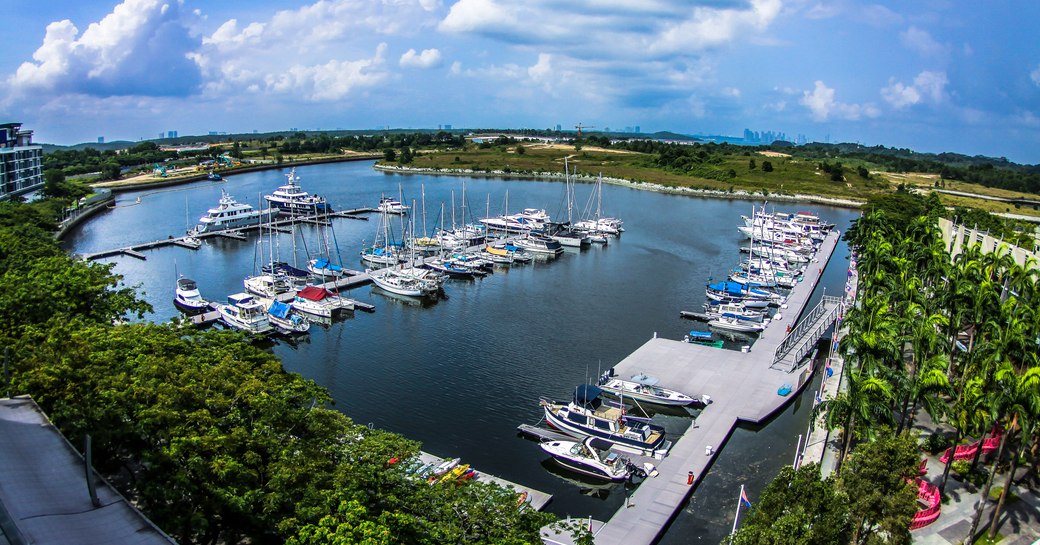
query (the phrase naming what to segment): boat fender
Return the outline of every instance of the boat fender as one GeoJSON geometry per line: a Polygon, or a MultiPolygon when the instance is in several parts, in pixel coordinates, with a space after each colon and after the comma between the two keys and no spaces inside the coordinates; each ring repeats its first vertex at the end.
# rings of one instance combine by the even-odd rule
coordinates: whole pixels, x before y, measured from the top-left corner
{"type": "Polygon", "coordinates": [[[694,481],[694,475],[693,471],[688,471],[687,485],[692,485],[694,481]]]}

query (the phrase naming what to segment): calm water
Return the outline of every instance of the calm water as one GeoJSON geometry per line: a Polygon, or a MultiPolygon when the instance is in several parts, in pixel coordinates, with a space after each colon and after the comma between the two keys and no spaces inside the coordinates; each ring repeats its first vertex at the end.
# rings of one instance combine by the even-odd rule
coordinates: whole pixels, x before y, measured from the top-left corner
{"type": "MultiPolygon", "coordinates": [[[[444,456],[459,456],[479,469],[554,494],[550,512],[607,519],[624,501],[625,487],[582,483],[552,465],[534,442],[516,437],[515,426],[540,421],[539,397],[567,399],[574,386],[624,358],[656,334],[673,339],[703,325],[679,319],[679,310],[700,310],[708,277],[720,279],[737,263],[740,238],[735,226],[751,208],[749,201],[691,198],[604,185],[603,213],[623,217],[627,232],[609,244],[497,272],[479,281],[449,281],[446,298],[429,305],[416,305],[378,293],[370,286],[354,289],[350,296],[377,305],[375,314],[359,313],[324,328],[313,327],[309,337],[295,344],[275,343],[270,349],[281,358],[286,369],[315,380],[332,392],[337,408],[360,423],[369,423],[423,442],[425,451],[444,456]]],[[[428,232],[439,224],[443,202],[445,223],[450,225],[452,192],[455,198],[456,222],[463,221],[462,193],[465,182],[468,218],[482,217],[489,206],[493,214],[529,207],[546,208],[555,218],[566,217],[563,183],[385,174],[372,170],[370,161],[301,167],[297,170],[305,190],[324,195],[338,209],[375,206],[382,194],[418,201],[425,186],[428,232]]],[[[798,435],[806,430],[811,392],[760,429],[738,429],[661,543],[716,543],[729,532],[740,483],[747,484],[751,501],[783,465],[791,462],[798,435]]],[[[101,214],[68,235],[65,245],[71,252],[84,253],[177,235],[218,201],[222,187],[240,200],[253,203],[285,181],[284,170],[230,176],[224,184],[203,183],[118,195],[117,208],[101,214]]],[[[112,258],[127,285],[138,285],[154,308],[153,320],[164,321],[177,314],[171,300],[177,272],[197,280],[204,295],[216,301],[242,289],[242,281],[264,257],[253,234],[247,242],[209,238],[198,252],[174,247],[145,252],[149,259],[112,258]]],[[[334,240],[346,267],[361,268],[357,251],[376,235],[377,215],[369,221],[334,219],[334,240]]],[[[835,294],[844,285],[847,249],[840,243],[822,283],[835,294]]],[[[313,252],[324,244],[315,227],[303,227],[295,242],[301,264],[306,259],[303,245],[313,252]]],[[[283,233],[273,247],[265,240],[262,252],[293,262],[293,238],[283,233]]],[[[844,230],[856,212],[816,206],[812,209],[844,230]]],[[[686,417],[656,416],[672,431],[690,425],[686,417]]],[[[578,185],[579,208],[584,207],[593,185],[578,185]]],[[[421,213],[416,215],[417,231],[423,231],[421,213]]]]}

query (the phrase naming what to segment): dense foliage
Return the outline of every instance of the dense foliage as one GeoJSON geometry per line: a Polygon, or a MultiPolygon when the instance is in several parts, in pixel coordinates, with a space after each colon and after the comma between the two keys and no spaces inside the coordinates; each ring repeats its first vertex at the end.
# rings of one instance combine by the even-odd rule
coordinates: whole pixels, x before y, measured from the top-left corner
{"type": "Polygon", "coordinates": [[[795,469],[787,465],[762,493],[735,535],[729,540],[732,545],[814,544],[819,545],[910,544],[909,521],[916,509],[916,492],[910,481],[917,473],[918,453],[915,438],[905,433],[861,445],[852,453],[846,470],[840,475],[821,479],[819,465],[811,464],[795,469]]]}
{"type": "Polygon", "coordinates": [[[939,174],[943,179],[964,181],[985,186],[1031,193],[1040,193],[1040,165],[1020,165],[1012,163],[1005,158],[993,158],[981,156],[969,156],[953,153],[928,154],[916,152],[912,150],[879,146],[868,147],[856,144],[825,144],[816,143],[803,146],[775,148],[780,151],[809,159],[828,159],[841,158],[861,160],[892,172],[921,172],[939,174]]]}
{"type": "MultiPolygon", "coordinates": [[[[958,249],[952,259],[932,217],[890,220],[889,208],[880,207],[866,214],[846,236],[858,257],[859,296],[856,306],[847,312],[845,323],[849,329],[839,346],[845,360],[845,391],[818,406],[827,412],[827,426],[842,429],[843,452],[848,452],[852,444],[885,436],[890,425],[898,431],[911,428],[921,410],[954,431],[953,445],[996,429],[1004,430],[965,541],[972,542],[981,521],[984,503],[999,467],[1010,461],[1000,501],[990,520],[990,538],[995,534],[1003,503],[1016,467],[1037,443],[1037,424],[1040,420],[1040,362],[1036,348],[1040,338],[1040,309],[1037,261],[1016,262],[1005,244],[992,253],[982,253],[978,244],[958,249]]],[[[950,457],[939,488],[944,490],[954,458],[950,457]]],[[[981,462],[977,455],[971,465],[981,462]]]]}
{"type": "Polygon", "coordinates": [[[283,371],[277,357],[250,344],[240,333],[182,328],[177,324],[121,323],[126,316],[141,316],[149,307],[105,265],[75,260],[61,251],[46,228],[48,207],[0,202],[0,341],[10,349],[12,391],[33,396],[73,444],[81,444],[84,434],[92,434],[96,466],[162,528],[182,543],[417,543],[528,543],[538,541],[538,530],[553,517],[517,506],[516,493],[482,482],[430,486],[388,460],[413,456],[420,445],[397,435],[356,424],[330,407],[329,393],[310,380],[283,371]]]}

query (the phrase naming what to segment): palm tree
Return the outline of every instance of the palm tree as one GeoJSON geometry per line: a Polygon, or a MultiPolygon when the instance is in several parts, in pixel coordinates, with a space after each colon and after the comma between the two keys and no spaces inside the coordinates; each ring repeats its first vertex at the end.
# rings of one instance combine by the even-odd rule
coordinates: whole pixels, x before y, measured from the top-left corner
{"type": "Polygon", "coordinates": [[[1011,464],[1000,497],[991,517],[989,532],[989,537],[991,541],[995,539],[1000,513],[1003,508],[1017,468],[1018,462],[1023,457],[1030,443],[1040,417],[1040,368],[1037,364],[1038,359],[1035,352],[1030,354],[1032,366],[1023,373],[1009,378],[1014,381],[1014,387],[1015,401],[1011,408],[1017,417],[1021,430],[1020,448],[1013,454],[1011,464]]]}

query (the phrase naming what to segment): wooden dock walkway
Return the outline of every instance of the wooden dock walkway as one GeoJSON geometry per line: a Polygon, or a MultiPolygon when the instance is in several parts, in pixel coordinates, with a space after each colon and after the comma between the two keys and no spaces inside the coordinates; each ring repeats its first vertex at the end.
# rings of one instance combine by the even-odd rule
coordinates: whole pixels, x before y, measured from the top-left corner
{"type": "Polygon", "coordinates": [[[802,314],[838,242],[838,233],[832,232],[825,240],[804,274],[804,279],[789,294],[784,319],[772,322],[748,352],[725,350],[655,337],[613,367],[622,379],[641,372],[658,377],[660,386],[686,392],[702,392],[711,396],[712,401],[696,419],[696,424],[675,440],[669,455],[657,463],[658,477],[645,480],[633,494],[627,505],[615,513],[596,534],[597,545],[633,545],[653,543],[695,488],[688,483],[688,473],[692,471],[697,483],[721,450],[739,422],[761,423],[794,399],[797,395],[779,396],[776,391],[782,384],[791,384],[795,394],[807,384],[812,372],[811,363],[788,370],[776,368],[774,362],[778,349],[788,336],[786,327],[802,314]]]}

